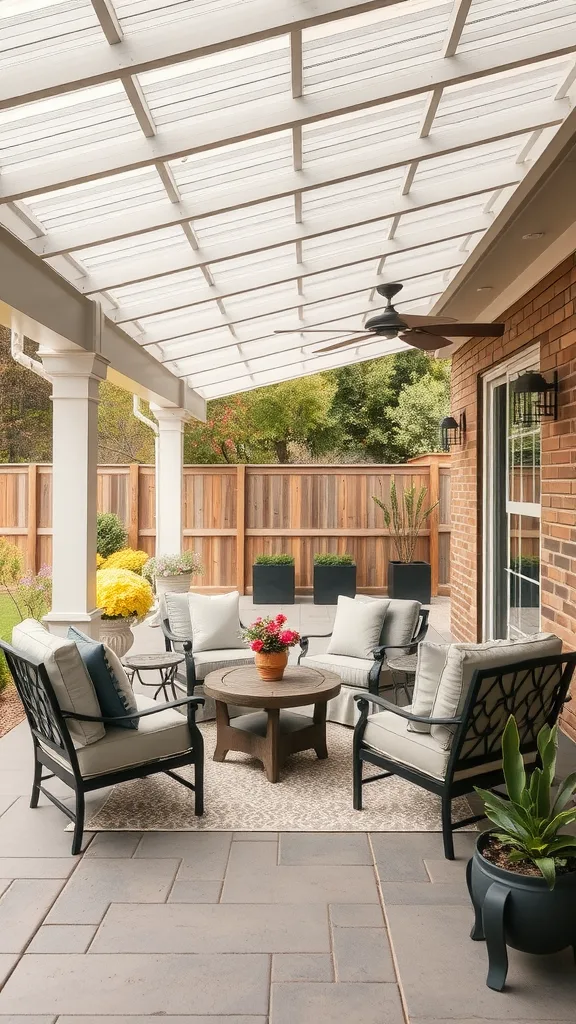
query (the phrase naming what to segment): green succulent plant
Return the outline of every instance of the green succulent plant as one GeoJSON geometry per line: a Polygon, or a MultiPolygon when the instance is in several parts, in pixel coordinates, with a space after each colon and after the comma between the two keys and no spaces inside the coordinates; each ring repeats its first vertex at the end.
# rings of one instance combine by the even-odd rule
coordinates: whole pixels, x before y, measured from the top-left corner
{"type": "Polygon", "coordinates": [[[560,829],[576,820],[576,808],[564,810],[576,790],[576,772],[571,774],[560,785],[554,799],[553,788],[557,750],[557,727],[542,726],[537,738],[541,766],[534,769],[528,781],[522,755],[517,724],[514,717],[510,715],[503,733],[502,742],[503,769],[508,800],[488,791],[475,787],[484,804],[487,818],[498,827],[492,835],[509,849],[509,860],[513,863],[528,859],[539,868],[550,889],[554,888],[557,865],[565,865],[567,856],[576,856],[576,836],[560,833],[560,829]]]}

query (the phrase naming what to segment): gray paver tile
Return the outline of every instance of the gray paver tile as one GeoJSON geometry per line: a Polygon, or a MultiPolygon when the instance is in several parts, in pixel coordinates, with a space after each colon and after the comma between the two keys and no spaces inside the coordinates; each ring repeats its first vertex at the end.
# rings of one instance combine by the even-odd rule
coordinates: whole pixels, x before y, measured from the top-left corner
{"type": "MultiPolygon", "coordinates": [[[[161,1015],[161,1024],[267,1024],[267,1018],[262,1016],[234,1015],[199,1016],[167,1015],[161,1015]]],[[[92,1016],[79,1016],[61,1015],[58,1019],[58,1024],[159,1024],[158,1016],[141,1015],[96,1017],[92,1016]]],[[[0,1024],[5,1024],[5,1020],[13,1020],[15,1024],[36,1024],[48,1024],[49,1018],[44,1019],[23,1017],[17,1018],[4,1018],[0,1016],[0,1024]]]]}
{"type": "Polygon", "coordinates": [[[49,953],[53,954],[66,953],[84,953],[88,948],[96,931],[96,925],[43,925],[35,935],[26,952],[31,953],[49,953]]]}
{"type": "Polygon", "coordinates": [[[384,928],[360,928],[356,929],[342,928],[333,928],[333,943],[336,977],[339,982],[394,982],[396,978],[387,934],[384,928]]]}
{"type": "Polygon", "coordinates": [[[34,809],[28,806],[29,798],[20,797],[0,818],[0,857],[70,857],[71,835],[65,832],[66,818],[59,809],[50,804],[44,804],[34,809]]]}
{"type": "Polygon", "coordinates": [[[476,1017],[495,1021],[517,1019],[524,1023],[537,1021],[573,1021],[575,984],[573,956],[569,950],[554,956],[536,957],[509,949],[508,993],[495,992],[486,987],[487,959],[485,943],[469,940],[472,917],[470,907],[410,906],[404,905],[388,907],[391,942],[395,951],[410,1018],[452,1019],[466,1021],[472,1008],[476,1017]]]}
{"type": "MultiPolygon", "coordinates": [[[[382,881],[428,881],[429,877],[424,866],[424,858],[442,859],[443,854],[441,833],[371,833],[371,840],[379,876],[382,881]]],[[[477,833],[461,833],[454,836],[456,857],[466,860],[471,856],[477,833]]]]}
{"type": "Polygon", "coordinates": [[[271,842],[276,842],[278,839],[278,832],[236,832],[232,835],[235,842],[240,841],[247,841],[251,842],[255,841],[262,842],[266,841],[271,842]]]}
{"type": "MultiPolygon", "coordinates": [[[[458,1017],[457,1022],[453,1020],[452,1024],[494,1024],[494,1018],[476,1017],[458,1017]]],[[[446,1019],[432,1018],[414,1018],[410,1017],[410,1024],[449,1024],[446,1019]]],[[[507,1017],[506,1024],[526,1024],[526,1019],[521,1020],[517,1018],[512,1019],[507,1017]]],[[[552,1020],[546,1019],[545,1024],[566,1024],[565,1020],[560,1020],[556,1019],[552,1020]]],[[[2,1023],[0,1018],[0,1024],[2,1023]]]]}
{"type": "Polygon", "coordinates": [[[107,858],[129,858],[133,856],[138,846],[142,834],[129,832],[111,833],[102,832],[95,835],[85,852],[85,858],[107,858]]]}
{"type": "Polygon", "coordinates": [[[449,861],[445,859],[425,858],[424,862],[427,873],[430,879],[434,883],[453,883],[466,885],[465,878],[467,859],[462,858],[454,861],[449,861]]]}
{"type": "Polygon", "coordinates": [[[333,927],[351,927],[355,928],[364,927],[384,927],[384,921],[381,909],[379,905],[362,904],[332,904],[330,907],[330,916],[333,927]]]}
{"type": "Polygon", "coordinates": [[[421,905],[461,905],[470,906],[470,900],[464,880],[460,883],[400,882],[382,882],[381,887],[385,907],[402,904],[421,905]]]}
{"type": "Polygon", "coordinates": [[[168,903],[190,903],[194,904],[217,903],[219,900],[222,884],[222,880],[199,880],[193,881],[181,880],[177,878],[168,897],[168,903]]]}
{"type": "Polygon", "coordinates": [[[194,880],[198,879],[215,880],[223,878],[227,863],[232,839],[231,833],[148,833],[143,835],[134,856],[135,860],[146,858],[177,858],[183,860],[178,872],[178,880],[194,880]]]}
{"type": "Polygon", "coordinates": [[[378,896],[373,869],[365,865],[351,866],[322,865],[306,866],[279,865],[265,867],[258,863],[257,871],[246,852],[251,845],[264,846],[268,844],[233,844],[221,898],[222,903],[298,903],[302,904],[317,903],[378,903],[378,896]]]}
{"type": "Polygon", "coordinates": [[[0,816],[19,798],[19,794],[15,793],[9,793],[5,794],[0,794],[0,816]]]}
{"type": "Polygon", "coordinates": [[[0,953],[18,953],[22,951],[49,910],[61,889],[63,884],[62,880],[44,879],[16,879],[0,900],[0,953]]]}
{"type": "Polygon", "coordinates": [[[0,1015],[0,1024],[54,1024],[56,1017],[55,1015],[43,1015],[45,1016],[33,1015],[22,1016],[16,1015],[0,1015]]]}
{"type": "Polygon", "coordinates": [[[280,837],[279,856],[279,863],[287,865],[371,865],[373,861],[366,834],[360,833],[282,833],[280,837]]]}
{"type": "Polygon", "coordinates": [[[334,971],[332,957],[328,954],[274,954],[272,961],[272,982],[296,982],[300,981],[317,982],[334,982],[334,971]]]}
{"type": "Polygon", "coordinates": [[[188,1014],[192,1003],[197,1015],[212,1014],[265,1015],[268,1009],[269,957],[265,955],[136,955],[126,954],[62,955],[30,954],[23,957],[0,993],[0,1014],[50,1013],[72,1015],[97,1014],[142,1015],[188,1014]]]}
{"type": "Polygon", "coordinates": [[[233,843],[230,852],[230,863],[234,864],[237,869],[243,867],[253,871],[274,869],[278,862],[278,843],[256,841],[250,842],[233,843]]]}
{"type": "Polygon", "coordinates": [[[18,961],[20,953],[2,953],[0,956],[0,987],[4,982],[9,974],[18,961]]]}
{"type": "Polygon", "coordinates": [[[91,953],[252,953],[295,952],[314,953],[331,951],[326,908],[318,904],[306,905],[216,905],[168,904],[143,906],[114,904],[107,913],[92,944],[91,953]]]}
{"type": "Polygon", "coordinates": [[[82,860],[74,874],[66,885],[47,918],[47,924],[99,924],[110,902],[139,903],[161,903],[167,898],[178,867],[178,860],[146,860],[93,858],[82,860]]]}
{"type": "Polygon", "coordinates": [[[6,891],[11,884],[13,879],[11,878],[0,878],[0,896],[6,891]]]}
{"type": "Polygon", "coordinates": [[[16,794],[19,796],[29,796],[32,786],[32,774],[29,767],[25,768],[11,768],[0,763],[0,794],[3,796],[9,796],[16,794]]]}
{"type": "Polygon", "coordinates": [[[348,1024],[352,1021],[360,1021],[364,1024],[403,1024],[404,1020],[396,984],[381,984],[363,983],[359,984],[287,983],[273,983],[272,990],[270,1024],[348,1024]]]}
{"type": "Polygon", "coordinates": [[[77,858],[37,857],[0,857],[0,876],[14,878],[55,878],[65,879],[78,864],[77,858]]]}

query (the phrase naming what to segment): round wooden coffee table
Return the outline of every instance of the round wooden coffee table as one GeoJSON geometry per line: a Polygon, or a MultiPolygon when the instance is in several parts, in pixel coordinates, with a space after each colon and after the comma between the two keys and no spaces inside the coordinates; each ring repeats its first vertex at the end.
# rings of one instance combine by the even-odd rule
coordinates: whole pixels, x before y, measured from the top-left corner
{"type": "Polygon", "coordinates": [[[213,760],[223,762],[229,750],[240,751],[250,754],[262,762],[269,782],[278,782],[280,768],[289,754],[313,748],[320,760],[328,756],[326,742],[326,706],[328,700],[339,694],[342,680],[334,673],[301,666],[288,666],[281,682],[266,682],[261,680],[254,665],[219,669],[207,675],[204,681],[204,693],[216,700],[217,742],[213,760]],[[229,704],[261,710],[236,717],[231,722],[228,710],[229,704]],[[285,710],[314,704],[314,714],[310,717],[285,710]]]}

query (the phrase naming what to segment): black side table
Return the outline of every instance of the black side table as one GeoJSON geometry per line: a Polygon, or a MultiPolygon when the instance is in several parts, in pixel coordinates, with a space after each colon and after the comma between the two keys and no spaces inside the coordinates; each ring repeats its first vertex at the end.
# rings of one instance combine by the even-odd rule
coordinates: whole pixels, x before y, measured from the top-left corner
{"type": "Polygon", "coordinates": [[[166,702],[178,699],[179,694],[176,693],[175,682],[178,666],[185,662],[185,655],[175,652],[161,652],[156,654],[144,654],[125,657],[122,662],[133,684],[135,676],[143,686],[156,686],[154,700],[162,690],[166,702]],[[153,682],[147,682],[142,678],[141,672],[158,671],[160,676],[160,686],[153,682]],[[167,692],[171,689],[171,695],[167,692]]]}

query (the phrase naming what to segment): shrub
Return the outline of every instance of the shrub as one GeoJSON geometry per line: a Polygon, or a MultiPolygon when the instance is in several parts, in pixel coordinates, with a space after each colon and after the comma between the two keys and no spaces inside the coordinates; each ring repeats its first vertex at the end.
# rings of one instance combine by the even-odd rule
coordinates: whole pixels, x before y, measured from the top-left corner
{"type": "Polygon", "coordinates": [[[314,555],[314,564],[324,566],[336,566],[355,565],[354,560],[352,556],[348,554],[318,553],[314,555]]]}
{"type": "Polygon", "coordinates": [[[0,653],[0,694],[12,681],[12,677],[5,659],[3,653],[0,653]]]}
{"type": "Polygon", "coordinates": [[[150,583],[135,573],[127,569],[106,569],[98,570],[96,575],[97,605],[103,612],[102,617],[106,619],[125,618],[142,618],[152,607],[154,599],[152,588],[150,583]]]}
{"type": "Polygon", "coordinates": [[[23,572],[23,561],[21,553],[18,547],[1,538],[0,543],[0,585],[7,588],[16,585],[23,572]]]}
{"type": "Polygon", "coordinates": [[[98,513],[97,520],[97,552],[105,559],[117,551],[125,546],[127,538],[127,532],[119,516],[114,513],[108,512],[106,513],[98,513]]]}
{"type": "Polygon", "coordinates": [[[510,570],[532,578],[538,579],[540,560],[538,555],[524,555],[512,557],[510,561],[510,570]]]}
{"type": "Polygon", "coordinates": [[[100,568],[113,569],[111,568],[126,569],[141,575],[143,568],[149,559],[147,552],[130,548],[123,548],[110,555],[103,563],[100,568]]]}
{"type": "Polygon", "coordinates": [[[257,555],[254,560],[254,564],[263,565],[294,565],[294,556],[287,554],[281,554],[269,555],[264,554],[260,555],[257,555]]]}
{"type": "Polygon", "coordinates": [[[19,579],[16,594],[16,601],[23,617],[31,617],[40,621],[49,610],[51,605],[52,587],[52,571],[51,566],[44,564],[36,575],[28,571],[19,579]]]}
{"type": "Polygon", "coordinates": [[[151,581],[158,577],[165,577],[190,573],[195,576],[202,575],[204,570],[199,555],[195,552],[188,550],[178,554],[162,555],[148,559],[142,568],[142,576],[151,581]]]}

